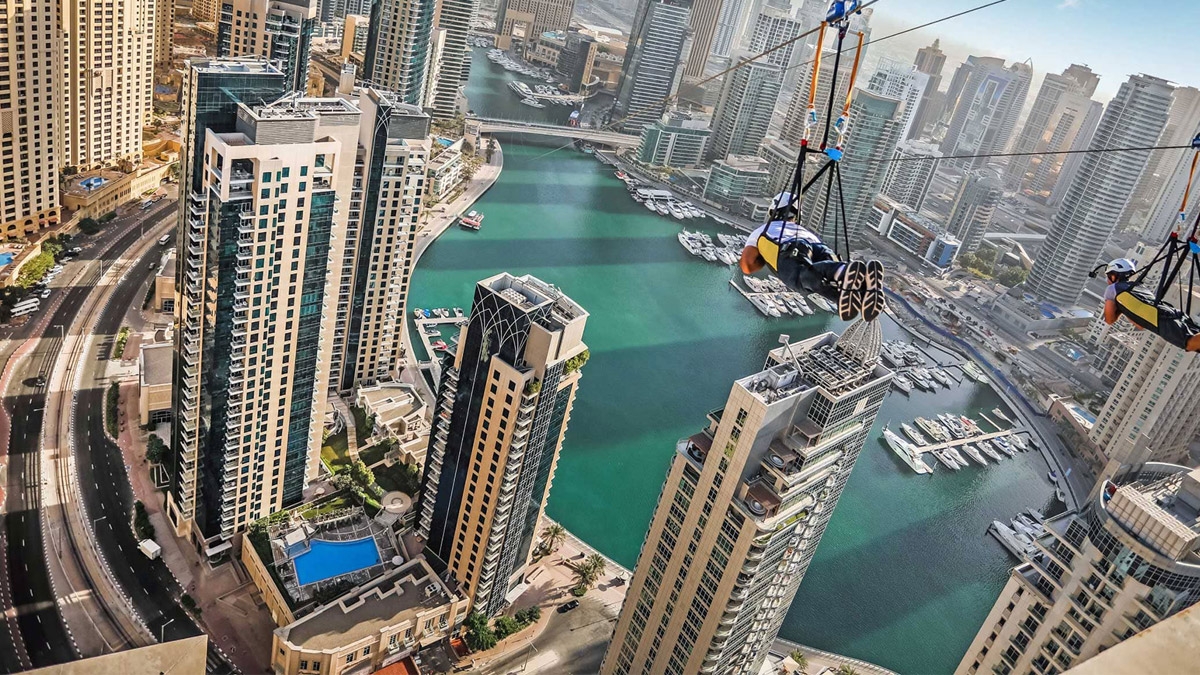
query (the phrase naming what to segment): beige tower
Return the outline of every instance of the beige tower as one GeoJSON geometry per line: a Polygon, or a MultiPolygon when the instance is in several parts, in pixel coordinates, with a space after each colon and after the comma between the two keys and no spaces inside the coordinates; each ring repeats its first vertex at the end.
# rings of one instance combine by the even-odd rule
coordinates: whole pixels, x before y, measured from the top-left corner
{"type": "Polygon", "coordinates": [[[549,490],[588,350],[581,340],[588,314],[561,291],[532,276],[515,277],[504,273],[478,282],[468,324],[462,329],[456,356],[442,371],[419,508],[417,533],[425,540],[425,552],[436,567],[458,580],[475,610],[493,616],[506,606],[509,593],[521,584],[549,490]]]}
{"type": "Polygon", "coordinates": [[[317,0],[229,0],[222,3],[217,30],[217,56],[222,57],[258,56],[269,61],[281,69],[288,78],[288,88],[293,91],[306,91],[311,44],[317,13],[317,0]]]}
{"type": "Polygon", "coordinates": [[[253,521],[297,502],[318,471],[334,325],[332,321],[349,212],[337,206],[338,194],[349,195],[353,180],[360,110],[343,99],[278,98],[285,77],[275,67],[250,61],[193,62],[185,82],[185,166],[178,247],[176,321],[178,326],[173,434],[174,468],[167,512],[179,535],[190,534],[212,560],[228,550],[232,536],[253,521]]]}
{"type": "MultiPolygon", "coordinates": [[[[1193,605],[1200,596],[1200,471],[1170,464],[1152,463],[1124,467],[1094,491],[1080,513],[1071,512],[1046,520],[1043,533],[1035,538],[1035,552],[1012,570],[1011,576],[955,672],[959,675],[1058,674],[1076,665],[1193,605]]],[[[1136,672],[1165,672],[1151,668],[1136,672]]]]}
{"type": "Polygon", "coordinates": [[[78,11],[62,11],[62,74],[59,121],[61,131],[60,166],[76,167],[79,171],[115,166],[127,171],[137,167],[142,161],[142,129],[150,120],[152,108],[155,25],[155,0],[122,0],[110,3],[91,0],[74,6],[78,11]]]}
{"type": "Polygon", "coordinates": [[[63,107],[56,96],[59,76],[54,5],[44,4],[45,11],[25,11],[23,3],[6,0],[0,5],[0,72],[0,236],[20,237],[57,223],[59,219],[58,190],[58,159],[62,143],[56,124],[63,107]]]}
{"type": "Polygon", "coordinates": [[[165,74],[172,66],[174,21],[174,0],[156,0],[155,11],[154,60],[154,71],[165,74]]]}
{"type": "Polygon", "coordinates": [[[706,429],[679,441],[602,668],[603,675],[654,673],[719,673],[723,675],[758,673],[812,558],[889,387],[892,373],[878,364],[881,335],[876,323],[858,322],[841,337],[828,333],[771,351],[763,371],[736,381],[724,407],[709,413],[706,429]]]}

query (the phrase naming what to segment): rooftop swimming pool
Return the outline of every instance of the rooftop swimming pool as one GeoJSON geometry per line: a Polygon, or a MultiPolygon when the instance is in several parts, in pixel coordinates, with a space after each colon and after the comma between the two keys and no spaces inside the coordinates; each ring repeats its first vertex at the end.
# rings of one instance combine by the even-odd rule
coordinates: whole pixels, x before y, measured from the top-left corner
{"type": "Polygon", "coordinates": [[[356,540],[341,542],[334,542],[322,540],[311,540],[309,550],[297,556],[293,560],[298,581],[302,586],[322,581],[379,564],[380,556],[376,543],[371,536],[356,540]]]}

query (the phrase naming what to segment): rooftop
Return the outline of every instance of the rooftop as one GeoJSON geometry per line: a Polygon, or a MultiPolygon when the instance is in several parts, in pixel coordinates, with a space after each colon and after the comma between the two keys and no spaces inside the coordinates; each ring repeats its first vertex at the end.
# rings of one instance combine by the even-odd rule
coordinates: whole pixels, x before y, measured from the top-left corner
{"type": "Polygon", "coordinates": [[[268,62],[257,57],[243,57],[239,58],[195,59],[189,61],[189,65],[198,72],[211,73],[268,74],[282,74],[278,68],[268,62]]]}
{"type": "Polygon", "coordinates": [[[557,288],[531,275],[515,277],[506,272],[479,282],[521,310],[526,311],[549,305],[553,317],[565,323],[587,316],[586,311],[557,288]]]}
{"type": "Polygon", "coordinates": [[[311,614],[285,627],[276,630],[277,636],[298,648],[309,650],[336,649],[364,638],[376,636],[383,630],[410,620],[414,621],[425,613],[457,600],[433,572],[422,556],[375,579],[311,614]]]}
{"type": "Polygon", "coordinates": [[[176,250],[172,248],[166,251],[161,261],[160,268],[156,276],[163,277],[174,278],[176,271],[176,250]]]}
{"type": "Polygon", "coordinates": [[[75,175],[70,178],[66,188],[63,194],[75,197],[85,197],[95,194],[103,188],[109,187],[126,178],[128,174],[113,170],[98,170],[75,175]]]}
{"type": "Polygon", "coordinates": [[[1107,483],[1104,504],[1109,514],[1131,534],[1158,552],[1176,561],[1184,561],[1194,565],[1200,562],[1197,551],[1200,547],[1200,468],[1187,470],[1180,467],[1179,471],[1160,477],[1153,475],[1147,480],[1138,479],[1120,486],[1113,482],[1107,483]]]}
{"type": "Polygon", "coordinates": [[[141,378],[143,386],[170,385],[172,381],[173,361],[174,352],[172,344],[168,343],[143,345],[141,349],[141,378]]]}
{"type": "Polygon", "coordinates": [[[170,673],[174,675],[203,675],[206,671],[207,648],[208,638],[204,634],[191,637],[59,664],[29,671],[29,675],[126,675],[130,673],[170,673]]]}

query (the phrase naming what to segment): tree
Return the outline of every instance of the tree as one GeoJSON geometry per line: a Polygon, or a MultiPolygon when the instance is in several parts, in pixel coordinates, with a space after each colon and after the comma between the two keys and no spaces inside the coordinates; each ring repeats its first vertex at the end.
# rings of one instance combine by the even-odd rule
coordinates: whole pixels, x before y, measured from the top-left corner
{"type": "Polygon", "coordinates": [[[469,648],[473,651],[484,651],[490,649],[496,645],[498,638],[488,625],[486,617],[478,612],[473,612],[466,618],[465,625],[467,630],[466,639],[469,648]]]}
{"type": "Polygon", "coordinates": [[[1010,288],[1024,282],[1027,277],[1028,273],[1024,268],[1016,266],[1005,266],[1000,269],[997,274],[997,281],[1003,285],[1010,288]]]}
{"type": "Polygon", "coordinates": [[[540,619],[541,613],[540,606],[534,605],[529,607],[515,612],[515,617],[517,621],[522,627],[527,626],[536,622],[540,619]]]}
{"type": "Polygon", "coordinates": [[[555,552],[565,540],[566,536],[566,531],[564,527],[556,523],[551,523],[544,528],[541,533],[544,543],[550,552],[555,552]]]}
{"type": "Polygon", "coordinates": [[[981,247],[975,252],[975,257],[984,263],[989,265],[995,262],[997,253],[994,248],[981,247]]]}
{"type": "Polygon", "coordinates": [[[858,671],[849,665],[847,664],[841,664],[836,671],[836,675],[858,675],[858,671]]]}
{"type": "Polygon", "coordinates": [[[502,616],[496,620],[494,632],[497,639],[502,640],[511,635],[514,634],[523,628],[515,618],[508,616],[502,616]]]}
{"type": "Polygon", "coordinates": [[[493,157],[495,148],[495,141],[492,139],[487,139],[484,141],[485,147],[485,158],[486,162],[490,163],[493,157]]]}
{"type": "Polygon", "coordinates": [[[797,663],[798,672],[805,673],[808,666],[808,661],[806,655],[801,651],[797,649],[792,651],[789,656],[797,663]]]}
{"type": "Polygon", "coordinates": [[[155,464],[161,463],[166,456],[167,452],[167,448],[164,442],[155,434],[149,434],[146,456],[147,460],[155,464]]]}
{"type": "Polygon", "coordinates": [[[604,572],[606,568],[606,561],[598,554],[593,553],[577,566],[575,570],[576,577],[578,582],[576,588],[581,589],[584,593],[592,587],[604,572]]]}
{"type": "Polygon", "coordinates": [[[352,480],[364,491],[368,490],[375,482],[374,474],[370,468],[360,459],[355,461],[350,465],[348,473],[352,480]]]}

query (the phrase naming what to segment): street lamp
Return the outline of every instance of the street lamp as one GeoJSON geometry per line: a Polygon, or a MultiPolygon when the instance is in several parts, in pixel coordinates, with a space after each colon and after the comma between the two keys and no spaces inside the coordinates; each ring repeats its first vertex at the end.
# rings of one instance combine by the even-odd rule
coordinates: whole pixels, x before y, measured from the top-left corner
{"type": "Polygon", "coordinates": [[[106,516],[102,516],[93,520],[93,531],[94,533],[96,529],[96,525],[98,522],[106,519],[106,516]]]}
{"type": "Polygon", "coordinates": [[[160,643],[165,642],[165,627],[170,624],[174,621],[174,617],[173,619],[168,620],[161,626],[160,631],[160,643]]]}
{"type": "MultiPolygon", "coordinates": [[[[522,673],[526,670],[528,662],[529,656],[529,652],[530,651],[526,650],[525,660],[522,667],[522,673]]],[[[532,643],[532,636],[527,644],[530,649],[531,647],[534,652],[538,651],[536,647],[532,643]]]]}

